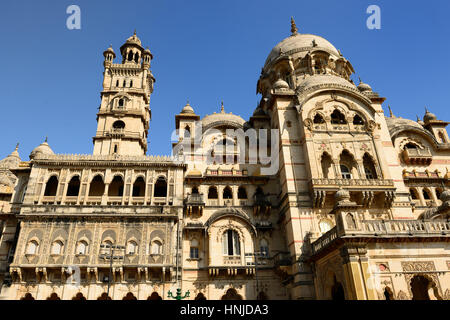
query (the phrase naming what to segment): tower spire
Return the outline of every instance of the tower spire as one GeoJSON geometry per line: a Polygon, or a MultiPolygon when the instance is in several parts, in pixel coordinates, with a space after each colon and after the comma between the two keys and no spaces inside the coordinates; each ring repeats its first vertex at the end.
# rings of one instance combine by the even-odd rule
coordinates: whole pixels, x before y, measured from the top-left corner
{"type": "Polygon", "coordinates": [[[293,17],[291,17],[291,35],[293,36],[297,34],[298,34],[298,30],[296,26],[295,21],[293,17]]]}

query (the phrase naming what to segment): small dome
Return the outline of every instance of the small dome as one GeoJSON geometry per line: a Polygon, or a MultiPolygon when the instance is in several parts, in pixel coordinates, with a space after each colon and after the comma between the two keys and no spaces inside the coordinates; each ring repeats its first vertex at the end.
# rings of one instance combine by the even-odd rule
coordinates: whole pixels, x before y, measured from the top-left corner
{"type": "Polygon", "coordinates": [[[326,51],[336,56],[336,57],[340,57],[340,53],[330,42],[323,38],[319,36],[310,34],[304,34],[296,33],[283,40],[274,47],[266,60],[265,65],[266,66],[282,54],[289,55],[300,52],[306,52],[319,49],[326,51]]]}
{"type": "Polygon", "coordinates": [[[20,163],[21,159],[18,152],[18,143],[14,151],[9,155],[0,161],[0,168],[11,168],[15,167],[20,163]]]}
{"type": "Polygon", "coordinates": [[[139,46],[141,46],[142,45],[141,40],[137,37],[136,32],[135,30],[134,33],[134,34],[126,40],[126,44],[135,44],[139,46]]]}
{"type": "Polygon", "coordinates": [[[185,106],[183,108],[181,112],[181,114],[195,114],[194,110],[193,109],[190,105],[188,101],[185,106]]]}
{"type": "Polygon", "coordinates": [[[106,53],[111,53],[115,55],[115,53],[111,45],[110,44],[110,48],[109,46],[104,52],[104,56],[106,53]]]}
{"type": "Polygon", "coordinates": [[[264,110],[262,108],[258,107],[257,107],[254,112],[253,115],[254,116],[266,116],[266,114],[264,110]]]}
{"type": "Polygon", "coordinates": [[[417,123],[422,126],[424,125],[424,123],[417,115],[417,123]]]}
{"type": "Polygon", "coordinates": [[[273,88],[276,89],[289,89],[289,86],[287,82],[281,79],[279,79],[274,83],[273,88]]]}
{"type": "Polygon", "coordinates": [[[361,81],[361,80],[360,78],[360,82],[358,86],[357,87],[360,92],[372,91],[372,90],[371,86],[361,81]]]}
{"type": "Polygon", "coordinates": [[[349,191],[341,188],[336,192],[335,197],[336,202],[347,200],[351,199],[350,198],[350,194],[349,191]]]}
{"type": "Polygon", "coordinates": [[[30,155],[30,159],[34,159],[35,156],[39,154],[54,154],[53,150],[50,147],[47,142],[47,138],[46,140],[33,150],[30,155]]]}
{"type": "Polygon", "coordinates": [[[423,118],[423,120],[425,123],[431,121],[437,120],[437,119],[436,115],[428,111],[427,107],[425,110],[426,110],[425,114],[423,118]]]}
{"type": "Polygon", "coordinates": [[[450,201],[450,190],[446,190],[442,192],[440,196],[440,200],[443,202],[445,202],[450,201]]]}

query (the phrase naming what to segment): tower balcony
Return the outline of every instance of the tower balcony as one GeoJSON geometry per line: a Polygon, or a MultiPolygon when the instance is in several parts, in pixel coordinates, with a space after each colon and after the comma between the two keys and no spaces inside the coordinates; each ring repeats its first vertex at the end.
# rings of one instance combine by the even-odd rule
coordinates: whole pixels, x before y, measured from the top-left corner
{"type": "Polygon", "coordinates": [[[205,207],[205,202],[203,198],[203,194],[195,193],[193,194],[189,194],[186,199],[185,201],[186,209],[186,214],[188,215],[192,215],[197,214],[201,216],[203,212],[203,208],[205,207]]]}
{"type": "Polygon", "coordinates": [[[450,238],[450,222],[445,220],[359,220],[356,215],[345,215],[339,214],[336,218],[338,224],[311,244],[312,252],[312,256],[320,256],[327,252],[334,249],[338,245],[346,241],[353,242],[359,239],[365,242],[377,242],[384,241],[388,242],[397,241],[405,241],[406,238],[409,241],[435,241],[444,238],[448,241],[450,238]]]}
{"type": "Polygon", "coordinates": [[[384,203],[386,207],[390,207],[395,199],[395,187],[392,179],[337,179],[319,178],[310,180],[310,189],[312,193],[313,207],[323,208],[327,199],[332,199],[332,197],[341,187],[347,190],[358,199],[358,203],[366,207],[370,207],[375,199],[382,194],[384,197],[384,203]]]}
{"type": "Polygon", "coordinates": [[[413,165],[428,165],[431,163],[432,159],[432,154],[429,148],[420,149],[418,148],[407,148],[403,150],[402,154],[403,160],[404,160],[406,164],[413,165]]]}

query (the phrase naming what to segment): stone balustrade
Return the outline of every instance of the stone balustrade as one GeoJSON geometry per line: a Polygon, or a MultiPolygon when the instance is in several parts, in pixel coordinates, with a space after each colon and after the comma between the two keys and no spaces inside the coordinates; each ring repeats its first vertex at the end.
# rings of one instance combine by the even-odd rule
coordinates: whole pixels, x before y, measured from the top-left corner
{"type": "Polygon", "coordinates": [[[435,236],[450,236],[450,221],[442,220],[432,220],[428,221],[422,220],[367,220],[356,222],[351,226],[342,220],[338,225],[330,230],[312,243],[312,255],[316,254],[332,244],[335,241],[339,239],[357,237],[364,237],[366,240],[385,237],[393,238],[405,236],[409,237],[414,236],[418,237],[435,236]]]}

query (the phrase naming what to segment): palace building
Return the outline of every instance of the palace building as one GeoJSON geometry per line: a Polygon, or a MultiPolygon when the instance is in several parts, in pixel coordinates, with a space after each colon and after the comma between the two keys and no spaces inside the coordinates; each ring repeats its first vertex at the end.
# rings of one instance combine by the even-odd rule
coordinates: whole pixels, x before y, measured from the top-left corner
{"type": "Polygon", "coordinates": [[[111,46],[104,53],[104,74],[101,104],[96,116],[98,125],[93,137],[93,153],[85,155],[54,154],[47,140],[32,151],[28,160],[20,158],[18,147],[0,163],[0,295],[2,299],[23,300],[169,299],[179,288],[186,299],[284,299],[433,300],[450,299],[450,172],[450,142],[446,127],[448,123],[426,110],[423,119],[411,120],[384,114],[383,98],[366,83],[353,84],[351,77],[355,72],[351,63],[328,41],[320,36],[300,33],[291,19],[291,35],[276,45],[268,55],[257,82],[257,91],[262,97],[249,120],[228,112],[222,103],[221,110],[201,118],[188,102],[174,118],[178,137],[173,144],[173,156],[147,155],[151,96],[156,81],[151,71],[152,55],[135,33],[120,47],[120,62],[111,46]],[[260,158],[265,153],[272,161],[260,158]]]}

